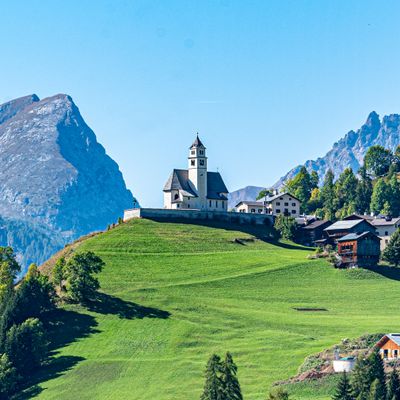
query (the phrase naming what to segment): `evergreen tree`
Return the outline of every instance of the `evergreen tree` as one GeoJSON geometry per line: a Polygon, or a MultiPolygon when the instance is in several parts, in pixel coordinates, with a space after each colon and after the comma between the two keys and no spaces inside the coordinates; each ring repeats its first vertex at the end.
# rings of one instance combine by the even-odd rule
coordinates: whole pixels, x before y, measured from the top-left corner
{"type": "Polygon", "coordinates": [[[0,357],[0,400],[5,400],[10,399],[11,395],[14,391],[18,382],[18,376],[16,370],[13,366],[6,354],[2,354],[0,357]]]}
{"type": "Polygon", "coordinates": [[[240,385],[237,376],[237,367],[233,360],[232,355],[228,352],[225,357],[224,361],[222,363],[222,375],[221,375],[224,392],[224,400],[243,400],[240,385]]]}
{"type": "Polygon", "coordinates": [[[378,350],[374,350],[369,356],[368,358],[370,377],[370,382],[378,381],[380,385],[376,385],[375,396],[383,396],[384,400],[386,397],[386,378],[384,370],[384,364],[382,359],[378,350]]]}
{"type": "Polygon", "coordinates": [[[47,355],[47,343],[45,339],[45,334],[42,323],[37,319],[28,319],[20,325],[13,325],[7,333],[5,345],[5,352],[14,366],[21,375],[26,376],[38,367],[47,355]]]}
{"type": "Polygon", "coordinates": [[[368,400],[386,400],[386,389],[384,384],[381,383],[379,379],[375,379],[372,383],[371,385],[370,392],[368,398],[368,400]]]}
{"type": "Polygon", "coordinates": [[[350,382],[345,371],[343,373],[338,383],[338,385],[335,393],[332,398],[334,400],[353,400],[354,398],[352,394],[352,390],[350,382]]]}
{"type": "Polygon", "coordinates": [[[302,205],[302,210],[305,211],[307,210],[307,204],[310,198],[312,189],[313,189],[313,185],[311,177],[309,173],[303,165],[297,175],[286,183],[286,190],[296,197],[301,201],[302,205]]]}
{"type": "Polygon", "coordinates": [[[390,192],[389,191],[390,196],[388,200],[390,204],[390,208],[391,214],[389,215],[396,217],[400,216],[400,183],[396,175],[394,175],[390,178],[389,182],[390,192]]]}
{"type": "Polygon", "coordinates": [[[0,247],[0,302],[2,302],[6,296],[8,296],[10,291],[13,289],[13,284],[15,280],[17,275],[20,271],[20,267],[15,258],[15,255],[11,247],[0,247]]]}
{"type": "Polygon", "coordinates": [[[222,365],[221,360],[219,356],[214,353],[210,358],[207,364],[205,375],[206,380],[202,395],[201,396],[201,400],[225,400],[224,395],[224,388],[223,383],[221,377],[222,369],[222,365]]]}
{"type": "Polygon", "coordinates": [[[312,171],[310,177],[311,189],[315,189],[318,188],[319,184],[319,177],[317,172],[316,171],[312,171]]]}
{"type": "Polygon", "coordinates": [[[274,225],[274,228],[279,232],[281,237],[288,240],[295,240],[298,228],[298,225],[293,217],[287,217],[281,214],[276,217],[274,225]]]}
{"type": "Polygon", "coordinates": [[[58,289],[61,293],[63,290],[63,283],[65,279],[65,268],[66,262],[65,257],[60,257],[57,261],[53,269],[52,274],[52,280],[54,284],[58,289]]]}
{"type": "Polygon", "coordinates": [[[398,373],[395,367],[393,369],[389,377],[389,379],[387,383],[387,400],[400,400],[400,383],[398,373]]]}
{"type": "Polygon", "coordinates": [[[92,252],[85,252],[74,255],[67,263],[65,267],[66,289],[70,299],[73,301],[82,303],[93,298],[96,292],[100,287],[99,281],[93,274],[101,272],[104,265],[103,260],[92,252]]]}
{"type": "Polygon", "coordinates": [[[358,172],[360,177],[357,184],[356,193],[356,198],[355,200],[357,212],[361,214],[365,214],[370,212],[370,207],[372,192],[373,191],[372,182],[371,178],[368,175],[365,166],[362,166],[358,172]]]}
{"type": "Polygon", "coordinates": [[[323,206],[324,214],[324,218],[329,220],[333,220],[336,209],[335,208],[335,194],[334,175],[331,169],[329,169],[325,176],[323,185],[320,192],[321,199],[323,206]]]}
{"type": "Polygon", "coordinates": [[[337,209],[348,209],[351,204],[352,209],[355,209],[358,181],[351,168],[346,168],[343,172],[339,177],[335,185],[335,203],[337,209]]]}
{"type": "Polygon", "coordinates": [[[382,259],[397,267],[398,266],[400,265],[400,229],[398,229],[390,238],[389,242],[382,255],[382,259]]]}
{"type": "Polygon", "coordinates": [[[360,356],[357,360],[353,371],[352,376],[351,385],[353,389],[353,395],[355,399],[360,400],[367,400],[370,392],[371,380],[370,364],[368,360],[360,356]]]}

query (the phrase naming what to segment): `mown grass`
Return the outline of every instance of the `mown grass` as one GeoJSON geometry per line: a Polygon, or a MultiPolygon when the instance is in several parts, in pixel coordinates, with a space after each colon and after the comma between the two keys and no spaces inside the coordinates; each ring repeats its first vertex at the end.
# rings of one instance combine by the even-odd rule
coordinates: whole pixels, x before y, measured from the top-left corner
{"type": "MultiPolygon", "coordinates": [[[[35,379],[36,384],[26,396],[48,399],[83,399],[198,400],[202,389],[204,366],[211,353],[231,351],[239,367],[239,376],[245,400],[264,400],[273,382],[285,379],[295,374],[305,357],[329,347],[343,339],[357,337],[368,332],[398,331],[400,323],[398,274],[386,268],[384,274],[360,270],[346,271],[333,269],[323,260],[306,260],[310,250],[284,243],[276,245],[257,240],[244,245],[233,242],[235,238],[252,238],[251,233],[185,224],[160,223],[143,220],[136,220],[82,242],[77,249],[94,251],[106,261],[106,266],[100,276],[103,294],[99,301],[86,308],[69,306],[64,312],[64,322],[59,331],[70,337],[60,341],[48,370],[41,371],[35,379]],[[326,308],[320,312],[298,312],[295,307],[326,308]],[[67,329],[68,321],[72,325],[85,324],[81,330],[67,329]]],[[[333,386],[328,379],[328,384],[314,387],[302,384],[291,386],[296,399],[328,399],[333,386]]]]}

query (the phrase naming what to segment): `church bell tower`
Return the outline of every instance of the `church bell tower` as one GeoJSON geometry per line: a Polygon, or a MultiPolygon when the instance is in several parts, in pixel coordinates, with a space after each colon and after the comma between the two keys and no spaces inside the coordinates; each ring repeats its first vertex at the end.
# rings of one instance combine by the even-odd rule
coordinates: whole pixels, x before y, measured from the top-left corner
{"type": "Polygon", "coordinates": [[[205,147],[199,138],[198,133],[196,138],[189,150],[189,155],[188,159],[189,163],[188,170],[188,178],[192,183],[196,190],[198,194],[199,208],[203,209],[207,208],[207,164],[206,149],[205,147]]]}

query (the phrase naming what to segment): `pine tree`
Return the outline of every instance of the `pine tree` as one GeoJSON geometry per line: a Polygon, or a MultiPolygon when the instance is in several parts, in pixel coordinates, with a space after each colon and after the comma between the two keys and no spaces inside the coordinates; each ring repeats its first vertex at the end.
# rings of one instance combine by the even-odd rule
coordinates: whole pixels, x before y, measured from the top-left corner
{"type": "Polygon", "coordinates": [[[371,380],[370,364],[368,360],[360,356],[357,360],[356,364],[353,371],[352,376],[351,384],[353,389],[353,396],[358,400],[367,400],[370,392],[371,380]]]}
{"type": "Polygon", "coordinates": [[[350,382],[346,373],[344,371],[338,383],[338,385],[335,393],[332,398],[332,400],[353,400],[354,398],[352,394],[352,390],[350,382]]]}
{"type": "Polygon", "coordinates": [[[0,399],[3,400],[10,399],[11,395],[16,387],[18,380],[18,378],[16,370],[11,363],[7,355],[3,354],[0,358],[0,399]]]}
{"type": "Polygon", "coordinates": [[[224,390],[223,383],[221,378],[222,370],[222,365],[221,360],[219,356],[214,353],[210,358],[207,364],[205,375],[206,379],[202,395],[201,396],[201,400],[225,400],[224,395],[224,390]]]}
{"type": "Polygon", "coordinates": [[[359,169],[358,173],[361,179],[358,182],[356,192],[356,208],[358,212],[362,214],[369,213],[370,209],[370,205],[373,188],[371,179],[368,175],[365,167],[364,166],[359,169]]]}
{"type": "Polygon", "coordinates": [[[325,176],[323,185],[320,192],[321,194],[321,199],[323,204],[324,214],[324,218],[330,220],[334,220],[335,209],[334,205],[335,199],[335,194],[334,175],[331,169],[328,170],[325,176]]]}
{"type": "Polygon", "coordinates": [[[375,386],[377,387],[375,396],[383,396],[384,400],[386,397],[386,378],[384,370],[384,364],[382,359],[378,350],[374,350],[368,358],[368,362],[370,366],[369,370],[370,372],[370,383],[374,382],[377,380],[380,384],[375,386]]]}
{"type": "Polygon", "coordinates": [[[387,399],[390,400],[400,400],[400,382],[397,370],[394,368],[391,373],[387,384],[387,399]]]}
{"type": "Polygon", "coordinates": [[[372,383],[370,390],[369,397],[368,395],[368,400],[386,400],[386,389],[384,385],[379,379],[375,379],[372,383]]]}
{"type": "Polygon", "coordinates": [[[224,400],[243,400],[240,385],[237,376],[237,367],[233,360],[232,356],[228,351],[222,364],[222,377],[221,375],[224,391],[224,400]]]}
{"type": "Polygon", "coordinates": [[[396,266],[396,267],[400,265],[400,229],[398,229],[391,237],[387,246],[384,251],[382,255],[383,260],[384,260],[396,266]]]}

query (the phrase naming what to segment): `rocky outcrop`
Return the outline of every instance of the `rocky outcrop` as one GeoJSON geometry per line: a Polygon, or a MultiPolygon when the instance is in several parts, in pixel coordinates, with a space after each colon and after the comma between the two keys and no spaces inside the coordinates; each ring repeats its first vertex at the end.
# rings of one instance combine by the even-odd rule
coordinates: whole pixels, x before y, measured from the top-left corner
{"type": "Polygon", "coordinates": [[[228,197],[228,209],[232,209],[233,208],[241,201],[255,201],[258,195],[261,191],[265,189],[265,188],[254,186],[248,186],[246,187],[230,193],[228,197]]]}
{"type": "MultiPolygon", "coordinates": [[[[332,149],[324,156],[315,160],[308,160],[304,164],[309,171],[316,171],[320,178],[321,183],[328,169],[332,169],[336,178],[340,175],[346,167],[351,167],[356,173],[362,164],[364,156],[369,147],[376,145],[381,145],[394,151],[400,143],[400,116],[395,114],[384,116],[381,122],[377,112],[371,112],[368,117],[364,125],[356,131],[351,131],[346,134],[345,137],[334,144],[332,149]]],[[[291,170],[277,182],[275,183],[274,187],[279,188],[288,180],[294,177],[302,167],[300,165],[291,170]]]]}
{"type": "Polygon", "coordinates": [[[0,218],[0,244],[14,244],[25,264],[32,261],[41,262],[66,243],[80,236],[96,230],[104,229],[122,215],[125,208],[131,208],[136,200],[126,186],[118,166],[106,153],[104,148],[97,141],[94,132],[88,127],[70,96],[62,94],[40,100],[35,94],[0,105],[0,218]],[[28,236],[30,244],[35,243],[36,251],[31,251],[26,240],[28,236]]]}

